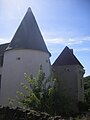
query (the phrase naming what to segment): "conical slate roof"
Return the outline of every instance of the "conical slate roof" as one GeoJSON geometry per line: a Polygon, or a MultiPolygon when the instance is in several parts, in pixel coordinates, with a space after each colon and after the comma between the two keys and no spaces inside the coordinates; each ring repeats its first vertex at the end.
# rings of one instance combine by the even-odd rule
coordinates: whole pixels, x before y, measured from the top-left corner
{"type": "Polygon", "coordinates": [[[46,46],[40,31],[34,16],[31,10],[31,8],[28,8],[28,9],[22,21],[15,34],[8,48],[9,49],[23,49],[21,48],[25,49],[29,49],[38,50],[46,52],[50,54],[46,46]]]}
{"type": "Polygon", "coordinates": [[[82,65],[78,60],[73,53],[72,49],[70,49],[66,46],[62,52],[53,64],[53,66],[57,66],[68,65],[81,65],[79,66],[84,67],[82,65]]]}

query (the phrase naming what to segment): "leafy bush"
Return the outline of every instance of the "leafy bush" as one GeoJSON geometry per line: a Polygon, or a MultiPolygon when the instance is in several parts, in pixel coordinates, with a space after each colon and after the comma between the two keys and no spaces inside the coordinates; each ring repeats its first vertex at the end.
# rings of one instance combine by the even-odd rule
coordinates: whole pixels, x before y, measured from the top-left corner
{"type": "MultiPolygon", "coordinates": [[[[43,72],[42,65],[40,65],[40,70],[39,68],[38,76],[37,78],[33,77],[33,75],[28,76],[25,72],[24,76],[26,81],[27,81],[28,85],[27,85],[23,83],[21,83],[22,88],[24,89],[25,93],[21,91],[17,91],[17,95],[16,100],[13,100],[17,102],[18,102],[19,106],[26,108],[33,109],[39,111],[47,112],[48,113],[52,115],[66,115],[70,114],[71,111],[72,113],[72,103],[68,97],[65,93],[66,92],[62,92],[60,88],[60,80],[56,80],[53,75],[52,73],[51,76],[47,79],[45,78],[45,74],[43,72]]],[[[9,101],[11,104],[11,106],[13,101],[9,99],[9,101]]]]}
{"type": "Polygon", "coordinates": [[[84,84],[85,96],[85,100],[88,105],[88,106],[90,110],[90,76],[88,76],[84,78],[84,84]]]}
{"type": "Polygon", "coordinates": [[[78,106],[79,112],[84,113],[82,112],[87,112],[88,110],[88,103],[87,102],[83,102],[79,101],[78,104],[78,106]]]}

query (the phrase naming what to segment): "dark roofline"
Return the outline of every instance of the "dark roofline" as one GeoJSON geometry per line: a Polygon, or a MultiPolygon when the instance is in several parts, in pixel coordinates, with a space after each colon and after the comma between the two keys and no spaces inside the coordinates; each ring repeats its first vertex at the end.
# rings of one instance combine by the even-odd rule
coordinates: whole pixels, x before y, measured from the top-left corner
{"type": "Polygon", "coordinates": [[[9,42],[10,43],[6,43],[0,44],[0,47],[11,43],[9,42]]]}
{"type": "Polygon", "coordinates": [[[0,44],[0,55],[3,55],[6,49],[10,43],[3,43],[5,44],[0,44]]]}
{"type": "MultiPolygon", "coordinates": [[[[6,47],[5,51],[16,50],[24,50],[22,49],[29,50],[33,50],[35,49],[23,48],[19,48],[13,49],[7,46],[7,49],[6,47]]],[[[49,52],[48,52],[50,57],[51,57],[51,53],[49,52]]],[[[38,51],[45,52],[40,50],[35,50],[36,51],[38,51]]],[[[47,53],[46,51],[45,53],[47,53]]]]}
{"type": "Polygon", "coordinates": [[[57,66],[70,65],[79,65],[84,68],[83,66],[79,61],[73,53],[71,48],[70,50],[67,46],[64,48],[64,49],[55,61],[52,66],[57,66]]]}

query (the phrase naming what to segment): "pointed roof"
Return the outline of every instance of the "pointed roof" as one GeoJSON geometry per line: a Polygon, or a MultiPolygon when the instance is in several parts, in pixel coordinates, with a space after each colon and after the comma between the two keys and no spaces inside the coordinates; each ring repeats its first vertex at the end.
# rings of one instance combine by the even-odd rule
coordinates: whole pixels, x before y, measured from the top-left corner
{"type": "Polygon", "coordinates": [[[22,21],[15,34],[10,44],[8,49],[23,49],[21,48],[26,49],[31,49],[38,50],[46,52],[50,54],[46,46],[43,38],[40,31],[34,16],[31,10],[31,8],[28,8],[28,9],[22,21]]]}
{"type": "Polygon", "coordinates": [[[70,65],[81,65],[79,66],[84,67],[82,65],[78,60],[73,53],[73,51],[74,50],[70,49],[66,46],[62,52],[53,64],[53,66],[57,66],[70,65]]]}

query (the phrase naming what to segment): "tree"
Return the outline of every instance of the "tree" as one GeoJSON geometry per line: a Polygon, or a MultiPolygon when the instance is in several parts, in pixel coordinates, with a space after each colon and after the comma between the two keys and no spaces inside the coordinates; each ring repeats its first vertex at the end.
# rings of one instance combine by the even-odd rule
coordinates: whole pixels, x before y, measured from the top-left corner
{"type": "Polygon", "coordinates": [[[60,88],[61,87],[60,85],[60,81],[55,79],[53,73],[51,73],[51,76],[47,79],[45,78],[45,74],[43,72],[42,65],[40,65],[40,70],[39,68],[38,76],[37,78],[33,77],[33,75],[28,76],[25,72],[24,76],[26,81],[27,81],[28,85],[24,84],[26,83],[21,83],[22,88],[24,89],[25,93],[21,91],[17,91],[16,103],[17,101],[19,104],[19,106],[26,108],[33,109],[39,111],[43,111],[48,113],[52,115],[58,115],[65,114],[65,115],[69,114],[71,105],[71,103],[70,98],[69,100],[67,96],[64,91],[63,93],[60,88]]]}
{"type": "Polygon", "coordinates": [[[54,81],[53,79],[47,79],[46,81],[45,77],[45,73],[44,75],[42,68],[42,65],[40,65],[40,69],[39,70],[37,80],[34,76],[33,78],[33,75],[28,76],[26,73],[24,75],[25,79],[28,83],[28,86],[23,83],[21,83],[21,85],[26,92],[24,93],[21,91],[17,91],[17,100],[15,101],[18,101],[19,105],[23,107],[37,110],[42,111],[51,111],[49,110],[51,105],[50,106],[51,102],[50,95],[51,95],[53,91],[54,81]]]}
{"type": "Polygon", "coordinates": [[[86,103],[88,104],[89,110],[90,108],[90,76],[88,76],[84,78],[84,84],[85,96],[86,103]]]}

